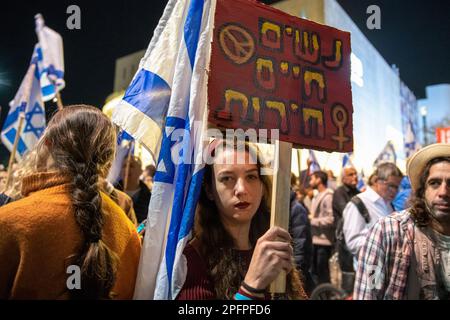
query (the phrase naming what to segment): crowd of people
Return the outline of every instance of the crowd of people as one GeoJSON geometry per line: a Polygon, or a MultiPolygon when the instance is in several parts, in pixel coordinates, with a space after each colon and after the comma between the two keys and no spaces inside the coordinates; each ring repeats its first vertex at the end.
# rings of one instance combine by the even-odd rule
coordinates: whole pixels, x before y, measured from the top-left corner
{"type": "MultiPolygon", "coordinates": [[[[257,300],[270,298],[269,285],[281,274],[287,274],[285,299],[307,299],[320,284],[333,282],[330,262],[334,256],[339,263],[341,286],[356,299],[448,299],[450,290],[450,144],[436,144],[423,148],[408,160],[406,176],[394,163],[382,163],[374,171],[365,190],[357,190],[358,178],[356,169],[350,166],[343,168],[339,183],[332,172],[303,170],[298,177],[292,176],[288,230],[270,226],[271,176],[261,175],[263,163],[257,146],[246,144],[244,150],[231,147],[217,139],[210,147],[214,162],[206,166],[191,240],[184,250],[187,266],[187,276],[176,300],[213,299],[257,300]],[[224,159],[247,159],[244,164],[224,159]]],[[[132,156],[124,163],[119,181],[114,184],[106,179],[115,155],[116,129],[109,119],[95,107],[82,105],[67,106],[54,115],[35,149],[18,164],[1,195],[0,224],[0,299],[132,299],[143,240],[137,228],[146,222],[155,171],[154,165],[144,168],[140,158],[132,156]],[[79,267],[80,283],[69,286],[68,266],[79,267]]]]}

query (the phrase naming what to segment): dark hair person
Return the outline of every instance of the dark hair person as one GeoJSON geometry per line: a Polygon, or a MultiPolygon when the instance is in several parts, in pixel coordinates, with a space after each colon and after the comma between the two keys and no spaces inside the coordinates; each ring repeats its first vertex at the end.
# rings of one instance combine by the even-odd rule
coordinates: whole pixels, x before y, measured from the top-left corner
{"type": "Polygon", "coordinates": [[[37,146],[36,172],[23,178],[22,191],[24,198],[0,208],[0,299],[132,299],[140,253],[140,241],[133,225],[122,210],[112,200],[99,190],[99,178],[106,176],[114,156],[116,136],[111,121],[96,108],[84,105],[68,106],[55,114],[45,131],[37,146]]]}
{"type": "Polygon", "coordinates": [[[292,299],[306,298],[298,273],[293,266],[293,254],[290,235],[287,231],[277,227],[269,229],[270,215],[269,203],[270,199],[270,182],[267,176],[261,174],[261,163],[257,150],[246,144],[244,150],[233,148],[224,148],[224,143],[218,142],[213,152],[214,164],[206,166],[201,194],[197,208],[193,239],[184,251],[187,261],[187,278],[176,299],[240,299],[263,299],[267,297],[268,286],[283,270],[288,273],[287,288],[288,297],[292,299]],[[245,159],[245,164],[237,162],[238,158],[245,159]]]}

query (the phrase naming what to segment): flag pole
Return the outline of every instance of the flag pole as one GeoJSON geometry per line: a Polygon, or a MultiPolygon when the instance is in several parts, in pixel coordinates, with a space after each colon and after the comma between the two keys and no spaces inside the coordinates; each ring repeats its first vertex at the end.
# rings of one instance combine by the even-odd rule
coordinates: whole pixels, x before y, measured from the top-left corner
{"type": "Polygon", "coordinates": [[[61,96],[59,91],[56,90],[56,100],[57,106],[59,111],[63,109],[63,104],[61,96]]]}
{"type": "Polygon", "coordinates": [[[7,179],[6,183],[5,190],[8,189],[12,179],[12,169],[14,162],[18,144],[23,125],[25,117],[25,116],[24,112],[20,112],[19,115],[19,121],[14,142],[13,148],[11,152],[8,167],[7,175],[7,179]]]}
{"type": "MultiPolygon", "coordinates": [[[[272,197],[271,206],[271,216],[270,227],[278,226],[288,231],[289,224],[290,206],[290,183],[291,169],[292,147],[292,143],[275,140],[275,155],[273,179],[272,197]]],[[[274,300],[286,293],[286,273],[282,271],[270,286],[270,291],[274,300]]]]}
{"type": "Polygon", "coordinates": [[[128,179],[130,164],[131,160],[131,156],[133,148],[134,141],[133,141],[131,142],[130,143],[130,149],[127,156],[125,171],[123,183],[123,191],[125,191],[128,185],[128,179]]]}

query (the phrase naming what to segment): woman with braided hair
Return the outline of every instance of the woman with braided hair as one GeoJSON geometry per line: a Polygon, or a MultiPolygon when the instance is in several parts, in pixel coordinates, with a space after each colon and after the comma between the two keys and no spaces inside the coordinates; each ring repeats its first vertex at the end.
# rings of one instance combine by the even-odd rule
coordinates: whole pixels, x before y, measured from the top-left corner
{"type": "Polygon", "coordinates": [[[35,173],[24,177],[22,184],[22,199],[0,208],[0,299],[132,299],[140,253],[140,241],[134,226],[119,207],[99,189],[99,178],[105,177],[113,159],[115,148],[115,130],[109,119],[93,106],[78,105],[64,108],[53,117],[38,144],[35,173]]]}

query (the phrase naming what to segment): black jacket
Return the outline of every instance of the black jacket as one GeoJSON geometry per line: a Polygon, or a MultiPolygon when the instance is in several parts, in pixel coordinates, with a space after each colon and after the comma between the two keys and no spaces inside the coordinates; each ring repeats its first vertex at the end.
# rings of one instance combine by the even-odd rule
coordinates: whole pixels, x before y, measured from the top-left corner
{"type": "Polygon", "coordinates": [[[289,225],[289,232],[293,240],[294,259],[298,270],[302,274],[306,292],[309,294],[311,292],[313,284],[310,272],[312,253],[312,243],[311,228],[307,211],[302,204],[299,203],[296,199],[295,193],[291,192],[291,201],[289,225]]]}
{"type": "Polygon", "coordinates": [[[336,189],[333,195],[332,206],[336,229],[336,249],[338,256],[340,267],[343,272],[354,272],[353,267],[353,255],[351,254],[346,246],[343,231],[343,212],[348,202],[356,195],[360,193],[356,188],[352,188],[345,185],[343,185],[336,189]]]}
{"type": "Polygon", "coordinates": [[[345,185],[342,185],[336,189],[333,195],[332,205],[334,218],[335,218],[335,222],[342,218],[343,214],[343,212],[347,204],[353,197],[354,196],[360,193],[358,189],[349,187],[345,185]]]}

